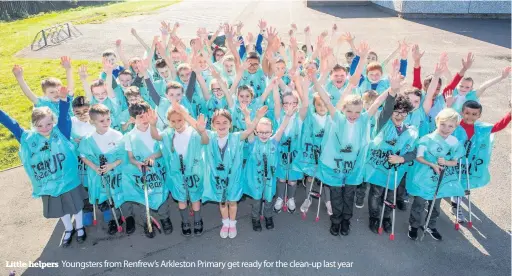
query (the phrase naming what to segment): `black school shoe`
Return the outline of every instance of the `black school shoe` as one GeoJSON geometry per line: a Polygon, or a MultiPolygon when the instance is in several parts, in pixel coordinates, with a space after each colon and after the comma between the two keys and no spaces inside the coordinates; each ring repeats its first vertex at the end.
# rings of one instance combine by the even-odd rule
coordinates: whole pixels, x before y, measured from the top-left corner
{"type": "Polygon", "coordinates": [[[127,234],[131,234],[134,233],[135,229],[135,221],[133,217],[134,216],[130,216],[126,218],[126,232],[127,234]]]}
{"type": "Polygon", "coordinates": [[[76,239],[78,244],[82,244],[86,240],[87,236],[86,232],[85,227],[80,228],[76,229],[77,234],[77,238],[76,239]],[[78,234],[80,230],[83,231],[83,235],[79,236],[78,234]]]}
{"type": "Polygon", "coordinates": [[[271,217],[265,217],[265,225],[267,230],[269,230],[274,229],[274,225],[273,218],[271,217]]]}
{"type": "Polygon", "coordinates": [[[194,235],[199,236],[203,233],[203,223],[202,218],[200,221],[196,222],[194,222],[194,235]]]}
{"type": "Polygon", "coordinates": [[[62,247],[66,248],[67,246],[68,248],[71,243],[72,239],[72,238],[76,231],[75,230],[75,229],[70,230],[72,231],[65,231],[65,233],[70,233],[70,235],[68,239],[64,239],[63,237],[62,241],[62,247]]]}
{"type": "Polygon", "coordinates": [[[171,221],[170,218],[165,218],[167,219],[162,219],[160,220],[161,224],[162,227],[165,235],[168,235],[172,233],[173,231],[173,226],[171,221]]]}
{"type": "Polygon", "coordinates": [[[252,224],[253,230],[257,232],[261,232],[262,230],[262,228],[261,223],[259,218],[252,218],[252,224]]]}
{"type": "Polygon", "coordinates": [[[378,234],[379,223],[379,219],[370,217],[369,222],[369,227],[372,232],[376,234],[378,234]]]}
{"type": "Polygon", "coordinates": [[[340,232],[341,235],[346,236],[349,234],[350,230],[350,221],[348,220],[343,219],[341,223],[340,232]]]}
{"type": "MultiPolygon", "coordinates": [[[[108,224],[108,234],[113,235],[117,233],[117,225],[115,221],[116,220],[110,220],[108,224]]],[[[122,220],[118,220],[120,226],[121,225],[123,224],[122,220]]]]}
{"type": "Polygon", "coordinates": [[[442,236],[440,234],[437,230],[436,228],[431,228],[427,227],[426,231],[430,234],[433,239],[438,240],[442,240],[442,236]]]}
{"type": "Polygon", "coordinates": [[[392,230],[392,223],[390,218],[384,218],[382,223],[383,225],[384,230],[386,233],[390,233],[392,230]]]}
{"type": "Polygon", "coordinates": [[[182,231],[182,235],[185,236],[190,236],[192,233],[191,228],[191,224],[187,222],[187,223],[182,222],[181,225],[182,231]]]}
{"type": "Polygon", "coordinates": [[[338,236],[340,231],[341,224],[339,224],[331,223],[330,231],[331,235],[336,236],[338,236]]]}
{"type": "Polygon", "coordinates": [[[409,224],[409,226],[408,237],[412,240],[417,240],[418,236],[418,228],[411,227],[409,224]]]}

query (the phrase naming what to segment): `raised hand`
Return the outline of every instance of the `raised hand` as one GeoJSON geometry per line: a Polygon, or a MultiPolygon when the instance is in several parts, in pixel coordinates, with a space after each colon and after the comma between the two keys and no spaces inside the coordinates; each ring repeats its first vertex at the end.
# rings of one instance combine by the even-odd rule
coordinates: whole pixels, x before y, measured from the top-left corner
{"type": "Polygon", "coordinates": [[[472,65],[474,61],[474,56],[470,51],[467,55],[466,59],[462,59],[462,68],[464,72],[468,70],[472,65]]]}
{"type": "Polygon", "coordinates": [[[439,63],[442,64],[447,65],[449,59],[447,54],[448,53],[444,52],[442,53],[441,54],[439,59],[439,63]]]}
{"type": "Polygon", "coordinates": [[[161,42],[159,40],[157,43],[156,41],[155,47],[156,45],[156,49],[160,56],[162,57],[166,56],[166,52],[165,48],[161,42]]]}
{"type": "Polygon", "coordinates": [[[389,75],[390,85],[391,89],[396,91],[400,89],[401,87],[401,76],[399,72],[394,72],[389,75]]]}
{"type": "Polygon", "coordinates": [[[172,109],[181,114],[184,114],[185,112],[185,111],[181,105],[177,101],[173,100],[172,103],[172,109]]]}
{"type": "Polygon", "coordinates": [[[368,54],[370,50],[369,46],[366,42],[362,41],[358,49],[358,54],[359,52],[360,57],[366,57],[368,54]]]}
{"type": "Polygon", "coordinates": [[[425,52],[426,51],[420,52],[420,48],[419,48],[418,44],[415,44],[412,48],[412,56],[415,63],[419,64],[421,59],[423,56],[425,52]]]}
{"type": "Polygon", "coordinates": [[[325,40],[323,36],[318,36],[316,46],[319,49],[321,49],[323,46],[325,42],[325,40]]]}
{"type": "Polygon", "coordinates": [[[164,21],[163,22],[162,20],[160,29],[162,36],[166,36],[171,32],[170,23],[168,23],[164,21]]]}
{"type": "Polygon", "coordinates": [[[241,34],[241,31],[244,25],[243,22],[240,22],[236,25],[237,29],[236,27],[236,32],[237,34],[241,34]]]}
{"type": "Polygon", "coordinates": [[[199,28],[197,31],[197,36],[201,38],[202,39],[206,39],[207,37],[207,33],[206,28],[202,27],[203,28],[199,28]]]}
{"type": "Polygon", "coordinates": [[[67,87],[63,86],[61,86],[59,92],[59,97],[64,100],[66,100],[68,95],[68,91],[67,87]]]}
{"type": "Polygon", "coordinates": [[[80,79],[86,79],[88,76],[87,68],[86,65],[81,65],[79,68],[78,72],[80,79]]]}
{"type": "Polygon", "coordinates": [[[197,119],[196,124],[196,130],[200,133],[201,133],[205,132],[206,128],[206,121],[203,114],[200,114],[197,119]]]}
{"type": "Polygon", "coordinates": [[[291,117],[297,112],[298,108],[297,106],[289,106],[285,112],[285,113],[287,117],[291,117]]]}
{"type": "Polygon", "coordinates": [[[131,29],[131,34],[134,36],[138,35],[137,34],[137,33],[136,29],[132,28],[131,29]]]}
{"type": "Polygon", "coordinates": [[[147,113],[148,122],[153,126],[156,126],[158,119],[158,117],[156,111],[152,109],[149,109],[147,113]]]}
{"type": "Polygon", "coordinates": [[[448,108],[452,106],[454,102],[455,98],[454,100],[453,94],[453,90],[449,90],[447,91],[446,91],[444,95],[445,99],[446,107],[448,107],[448,108]]]}
{"type": "Polygon", "coordinates": [[[268,44],[271,44],[276,38],[278,33],[277,32],[276,28],[272,28],[271,25],[268,29],[267,27],[267,36],[268,44]]]}
{"type": "Polygon", "coordinates": [[[250,116],[250,111],[247,106],[246,104],[240,103],[240,107],[242,112],[243,113],[245,118],[249,118],[250,116]]]}
{"type": "Polygon", "coordinates": [[[228,24],[225,24],[224,27],[224,31],[226,38],[227,39],[231,41],[232,41],[235,34],[234,33],[233,27],[228,24]]]}
{"type": "Polygon", "coordinates": [[[290,48],[293,50],[298,49],[298,45],[297,40],[296,38],[292,36],[291,38],[290,36],[290,48]]]}
{"type": "Polygon", "coordinates": [[[332,31],[333,33],[337,31],[338,29],[337,25],[334,23],[332,27],[332,31]]]}
{"type": "Polygon", "coordinates": [[[61,59],[61,63],[62,67],[66,69],[66,70],[71,69],[71,61],[70,57],[66,56],[63,56],[59,59],[61,59]]]}
{"type": "Polygon", "coordinates": [[[291,26],[292,29],[296,32],[298,29],[296,24],[294,23],[292,23],[291,26]]]}
{"type": "Polygon", "coordinates": [[[310,34],[310,26],[306,26],[304,30],[305,35],[306,34],[310,34]]]}
{"type": "Polygon", "coordinates": [[[260,31],[265,30],[267,27],[267,22],[265,20],[261,19],[260,19],[258,23],[258,28],[259,26],[260,31]]]}
{"type": "Polygon", "coordinates": [[[16,78],[24,76],[23,75],[23,70],[21,66],[16,64],[13,68],[12,71],[16,78]]]}
{"type": "Polygon", "coordinates": [[[355,41],[355,36],[352,36],[350,32],[346,32],[345,34],[341,35],[341,39],[348,42],[349,43],[353,43],[354,39],[355,41]]]}
{"type": "Polygon", "coordinates": [[[399,72],[400,63],[399,63],[398,59],[394,59],[392,63],[392,70],[393,74],[395,72],[399,72]]]}
{"type": "MultiPolygon", "coordinates": [[[[121,47],[121,43],[122,43],[121,39],[118,39],[115,41],[116,47],[121,47]]],[[[137,33],[135,31],[133,28],[132,31],[133,29],[132,33],[135,33],[133,32],[137,33]]]]}
{"type": "Polygon", "coordinates": [[[257,110],[256,115],[259,119],[260,118],[264,117],[268,110],[268,106],[265,105],[261,107],[257,110]]]}
{"type": "Polygon", "coordinates": [[[214,78],[220,80],[221,80],[221,76],[218,71],[214,69],[211,67],[208,68],[211,73],[211,74],[213,77],[214,78]]]}
{"type": "Polygon", "coordinates": [[[434,73],[435,76],[440,77],[442,74],[446,69],[445,64],[438,63],[435,68],[434,73]]]}
{"type": "Polygon", "coordinates": [[[501,78],[503,79],[507,78],[510,74],[511,70],[511,67],[509,66],[503,69],[501,78]]]}
{"type": "Polygon", "coordinates": [[[146,72],[149,67],[149,58],[145,58],[147,59],[143,59],[136,62],[138,68],[140,72],[146,72]]]}
{"type": "Polygon", "coordinates": [[[329,31],[325,30],[319,35],[324,38],[328,36],[328,32],[329,31]]]}

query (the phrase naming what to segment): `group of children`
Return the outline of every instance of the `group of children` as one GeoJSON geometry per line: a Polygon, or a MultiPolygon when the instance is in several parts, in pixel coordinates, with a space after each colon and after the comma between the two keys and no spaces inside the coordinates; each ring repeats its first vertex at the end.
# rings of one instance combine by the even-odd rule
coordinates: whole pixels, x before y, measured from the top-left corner
{"type": "Polygon", "coordinates": [[[490,179],[488,167],[492,150],[492,134],[505,128],[510,121],[510,112],[496,125],[478,122],[483,108],[478,99],[486,89],[509,76],[510,67],[505,68],[500,76],[474,89],[472,79],[464,75],[475,59],[471,53],[462,61],[462,68],[453,78],[447,67],[447,56],[442,54],[434,72],[421,81],[421,52],[418,46],[400,42],[399,47],[383,61],[363,41],[357,48],[350,33],[341,34],[335,24],[330,34],[323,31],[313,47],[310,27],[304,28],[305,44],[299,47],[296,24],[291,25],[288,43],[261,19],[257,39],[252,33],[242,36],[243,24],[223,25],[213,34],[201,28],[187,44],[177,36],[179,25],[162,22],[160,33],[149,47],[132,28],[132,33],[145,49],[144,55],[127,58],[120,39],[116,41],[117,51],[108,50],[103,53],[103,73],[90,83],[86,67],[82,65],[78,71],[86,96],[74,96],[73,68],[69,57],[61,57],[61,64],[66,71],[67,88],[57,78],[45,78],[41,83],[44,96],[37,97],[24,81],[22,68],[15,64],[13,72],[23,92],[34,105],[31,130],[25,130],[0,109],[0,122],[11,131],[20,143],[20,157],[33,186],[33,196],[43,199],[43,215],[48,218],[61,218],[65,228],[62,246],[69,246],[75,233],[79,244],[86,240],[86,226],[101,210],[110,235],[125,230],[128,235],[135,231],[136,209],[145,209],[138,220],[143,223],[146,236],[153,238],[157,227],[169,235],[174,230],[169,213],[177,201],[183,236],[202,235],[201,203],[218,202],[222,221],[221,238],[236,238],[237,206],[242,197],[247,197],[252,205],[252,224],[254,231],[262,231],[260,216],[265,219],[266,229],[274,229],[273,213],[283,210],[293,214],[297,208],[295,194],[299,181],[306,186],[307,196],[299,208],[305,217],[314,196],[324,202],[331,221],[330,234],[349,235],[353,207],[362,208],[368,187],[369,227],[375,234],[383,230],[394,234],[394,209],[406,210],[406,194],[414,197],[410,213],[409,238],[416,240],[419,228],[425,224],[424,204],[434,204],[425,230],[436,240],[442,239],[436,227],[440,198],[452,197],[457,222],[464,222],[459,199],[472,189],[485,186],[490,179]],[[413,88],[403,85],[409,59],[414,61],[413,88]],[[352,48],[346,55],[346,63],[339,61],[334,53],[344,41],[352,48]],[[443,90],[442,75],[453,80],[443,90]],[[116,64],[119,56],[123,66],[116,64]]]}

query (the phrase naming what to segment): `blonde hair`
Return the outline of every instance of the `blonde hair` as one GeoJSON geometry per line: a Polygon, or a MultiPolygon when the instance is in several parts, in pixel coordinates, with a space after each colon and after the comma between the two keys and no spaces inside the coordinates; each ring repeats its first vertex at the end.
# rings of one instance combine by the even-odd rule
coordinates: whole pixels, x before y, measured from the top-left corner
{"type": "Polygon", "coordinates": [[[95,104],[93,105],[92,105],[89,111],[89,115],[91,120],[95,120],[98,115],[104,115],[102,116],[110,115],[110,111],[108,107],[103,104],[95,104]]]}
{"type": "Polygon", "coordinates": [[[379,94],[374,90],[368,90],[364,92],[362,96],[362,101],[365,103],[372,103],[378,98],[379,94]]]}
{"type": "MultiPolygon", "coordinates": [[[[318,100],[319,102],[319,100],[323,102],[322,98],[320,97],[319,93],[315,92],[313,95],[313,106],[318,100]]],[[[324,103],[325,105],[325,102],[324,103]]]]}
{"type": "Polygon", "coordinates": [[[54,123],[57,121],[53,113],[49,107],[45,106],[44,107],[40,107],[36,108],[33,109],[31,117],[31,121],[33,126],[36,126],[38,122],[49,116],[51,117],[54,123]]]}
{"type": "MultiPolygon", "coordinates": [[[[183,116],[182,114],[172,108],[172,106],[168,108],[166,115],[167,120],[170,121],[170,119],[171,115],[175,113],[180,115],[183,116]]],[[[185,112],[188,114],[188,110],[182,106],[185,112]]]]}
{"type": "Polygon", "coordinates": [[[50,78],[46,78],[41,81],[41,85],[43,92],[46,92],[46,89],[51,87],[53,88],[57,87],[62,86],[62,82],[58,78],[52,77],[48,77],[50,78]]]}
{"type": "Polygon", "coordinates": [[[271,130],[272,128],[272,124],[271,120],[266,117],[264,117],[260,119],[257,124],[258,125],[263,124],[261,125],[266,125],[270,126],[271,130]]]}
{"type": "Polygon", "coordinates": [[[362,98],[358,95],[353,94],[346,96],[343,100],[342,105],[342,109],[344,109],[349,105],[362,105],[363,103],[362,98]]]}
{"type": "Polygon", "coordinates": [[[452,108],[446,108],[439,112],[439,113],[436,117],[436,126],[438,126],[440,122],[452,121],[456,123],[458,125],[460,121],[460,115],[452,108]]]}
{"type": "Polygon", "coordinates": [[[222,116],[229,120],[229,121],[232,125],[232,117],[229,111],[225,109],[217,109],[216,111],[215,109],[211,122],[213,126],[214,121],[220,116],[222,116]]]}

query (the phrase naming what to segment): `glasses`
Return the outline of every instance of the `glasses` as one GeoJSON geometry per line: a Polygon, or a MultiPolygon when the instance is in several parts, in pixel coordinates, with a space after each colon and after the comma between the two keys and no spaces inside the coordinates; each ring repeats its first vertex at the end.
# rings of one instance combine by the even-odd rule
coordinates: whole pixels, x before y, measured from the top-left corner
{"type": "Polygon", "coordinates": [[[82,112],[76,112],[74,113],[76,117],[80,117],[85,116],[89,114],[89,111],[86,111],[82,112]]]}
{"type": "Polygon", "coordinates": [[[397,116],[400,115],[400,116],[404,116],[404,117],[408,115],[408,112],[404,111],[393,111],[393,114],[397,116]]]}
{"type": "Polygon", "coordinates": [[[211,88],[212,92],[217,92],[221,90],[220,88],[212,88],[212,90],[211,88]]]}
{"type": "Polygon", "coordinates": [[[185,77],[190,76],[191,73],[187,73],[189,74],[179,74],[180,77],[185,77]]]}
{"type": "Polygon", "coordinates": [[[273,133],[271,132],[257,132],[258,135],[267,136],[271,135],[273,133]]]}
{"type": "Polygon", "coordinates": [[[283,106],[296,105],[299,103],[297,102],[287,102],[283,103],[283,106]]]}
{"type": "Polygon", "coordinates": [[[250,63],[250,67],[258,67],[259,65],[259,63],[250,63]]]}

